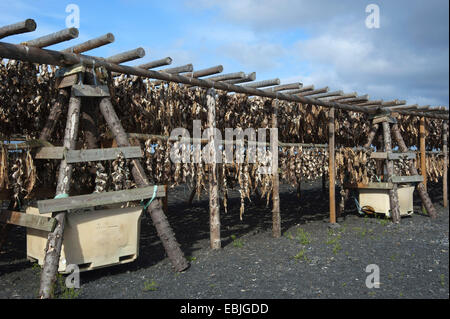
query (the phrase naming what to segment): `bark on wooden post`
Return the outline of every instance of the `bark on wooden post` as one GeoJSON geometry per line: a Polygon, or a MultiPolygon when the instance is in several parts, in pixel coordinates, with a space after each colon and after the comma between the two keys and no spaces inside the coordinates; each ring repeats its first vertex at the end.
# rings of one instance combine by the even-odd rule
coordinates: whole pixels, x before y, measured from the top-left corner
{"type": "Polygon", "coordinates": [[[375,136],[379,129],[379,124],[373,124],[370,131],[368,135],[368,139],[365,145],[364,144],[364,148],[369,148],[371,146],[375,136]]]}
{"type": "Polygon", "coordinates": [[[272,107],[273,110],[272,115],[272,131],[270,139],[271,150],[272,156],[271,162],[271,166],[273,182],[272,197],[273,201],[272,218],[272,234],[275,239],[281,237],[281,222],[280,209],[279,186],[278,157],[278,126],[277,121],[279,104],[277,99],[272,101],[272,107]]]}
{"type": "Polygon", "coordinates": [[[328,130],[329,132],[329,173],[328,171],[329,179],[329,198],[330,220],[331,225],[336,223],[336,215],[335,192],[335,109],[330,107],[329,114],[328,130]]]}
{"type": "Polygon", "coordinates": [[[45,125],[40,135],[39,139],[45,141],[49,140],[53,132],[57,122],[58,122],[64,108],[67,104],[69,100],[69,96],[70,94],[68,90],[64,89],[59,89],[56,103],[51,107],[50,112],[45,125]]]}
{"type": "MultiPolygon", "coordinates": [[[[422,202],[429,214],[432,219],[436,218],[437,214],[433,204],[427,192],[423,183],[419,183],[416,187],[421,198],[422,202]]],[[[396,140],[400,150],[400,152],[405,153],[409,151],[401,135],[400,130],[397,124],[393,124],[392,129],[393,135],[396,140]]],[[[419,175],[417,169],[412,160],[411,159],[408,163],[411,175],[419,175]]]]}
{"type": "MultiPolygon", "coordinates": [[[[398,195],[397,184],[393,183],[393,188],[389,190],[389,196],[390,204],[392,219],[394,223],[400,223],[400,213],[398,195]]],[[[390,128],[390,124],[386,121],[382,123],[384,136],[385,152],[392,152],[392,144],[390,128]]],[[[395,175],[394,172],[394,164],[392,160],[386,159],[386,164],[388,181],[390,181],[390,178],[395,175]]]]}
{"type": "Polygon", "coordinates": [[[444,121],[443,122],[443,146],[444,162],[443,183],[443,205],[444,207],[448,207],[448,122],[444,121]]]}
{"type": "MultiPolygon", "coordinates": [[[[59,212],[54,217],[57,221],[57,225],[53,232],[49,233],[45,251],[46,251],[43,268],[41,275],[40,289],[39,294],[41,298],[47,299],[52,297],[53,293],[54,284],[56,280],[56,275],[58,270],[65,223],[65,216],[66,212],[59,212]]],[[[72,96],[70,99],[64,138],[64,147],[70,150],[75,149],[78,133],[79,120],[81,104],[81,98],[72,96]]],[[[56,195],[69,194],[72,171],[72,165],[67,163],[63,158],[60,165],[56,191],[56,195]]]]}
{"type": "MultiPolygon", "coordinates": [[[[161,200],[155,199],[149,206],[147,211],[150,215],[166,252],[176,271],[182,271],[188,268],[189,264],[185,258],[176,239],[173,231],[169,224],[167,219],[162,209],[161,200]]],[[[100,110],[106,121],[119,147],[130,146],[130,143],[127,135],[117,115],[109,98],[103,98],[100,103],[100,110]]],[[[150,186],[150,183],[140,162],[137,158],[131,161],[132,165],[132,175],[138,187],[150,186]]]]}
{"type": "Polygon", "coordinates": [[[212,249],[221,249],[220,224],[219,197],[218,188],[217,165],[216,157],[217,158],[215,141],[217,138],[215,135],[216,119],[215,121],[216,109],[215,90],[210,88],[207,92],[206,101],[208,112],[208,127],[210,130],[208,148],[209,146],[209,158],[208,156],[209,164],[209,198],[210,220],[210,245],[212,249]]]}
{"type": "MultiPolygon", "coordinates": [[[[427,190],[427,180],[426,159],[426,143],[425,136],[426,138],[425,118],[421,116],[420,121],[419,127],[420,147],[420,165],[421,173],[423,177],[423,183],[425,191],[427,190]]],[[[422,210],[426,210],[424,206],[422,206],[422,210]]]]}

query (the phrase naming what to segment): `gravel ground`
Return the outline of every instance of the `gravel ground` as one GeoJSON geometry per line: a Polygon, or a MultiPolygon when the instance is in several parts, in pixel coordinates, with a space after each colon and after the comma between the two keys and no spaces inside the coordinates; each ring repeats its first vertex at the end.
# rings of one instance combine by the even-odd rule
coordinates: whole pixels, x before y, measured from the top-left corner
{"type": "MultiPolygon", "coordinates": [[[[209,250],[208,201],[206,197],[196,199],[190,208],[186,204],[189,192],[183,185],[170,192],[168,217],[185,254],[191,261],[191,267],[183,273],[174,273],[149,218],[142,218],[139,259],[132,263],[81,273],[81,290],[64,296],[74,298],[184,298],[188,299],[217,298],[284,298],[449,298],[449,213],[441,205],[441,190],[438,186],[432,189],[431,194],[438,210],[438,219],[432,220],[426,216],[416,213],[410,217],[402,218],[401,225],[394,225],[384,219],[359,216],[353,209],[354,205],[348,202],[346,216],[338,221],[341,227],[332,230],[328,226],[328,199],[322,194],[318,184],[302,185],[302,198],[298,199],[293,189],[285,185],[280,188],[283,237],[279,239],[271,238],[271,213],[265,202],[254,199],[252,203],[247,203],[243,221],[239,221],[239,200],[237,192],[233,192],[228,204],[229,212],[221,214],[223,249],[216,251],[209,250]],[[380,270],[380,288],[367,289],[365,283],[368,274],[365,270],[368,264],[376,264],[380,270]]],[[[26,260],[25,233],[23,228],[14,227],[9,234],[8,241],[0,255],[0,298],[34,298],[38,294],[40,269],[26,260]]],[[[414,203],[418,212],[420,201],[414,203]]]]}

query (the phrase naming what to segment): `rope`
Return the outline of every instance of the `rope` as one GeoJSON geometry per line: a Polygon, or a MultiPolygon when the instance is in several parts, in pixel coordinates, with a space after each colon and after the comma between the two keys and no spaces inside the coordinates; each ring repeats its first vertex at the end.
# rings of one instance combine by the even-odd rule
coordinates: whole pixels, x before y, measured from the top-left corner
{"type": "Polygon", "coordinates": [[[56,199],[68,198],[69,196],[69,194],[65,193],[62,193],[57,195],[53,198],[56,199]]]}
{"type": "Polygon", "coordinates": [[[143,211],[145,211],[155,198],[156,198],[158,186],[156,185],[154,185],[154,189],[152,197],[148,202],[144,204],[144,200],[141,201],[141,205],[143,206],[143,211]]]}

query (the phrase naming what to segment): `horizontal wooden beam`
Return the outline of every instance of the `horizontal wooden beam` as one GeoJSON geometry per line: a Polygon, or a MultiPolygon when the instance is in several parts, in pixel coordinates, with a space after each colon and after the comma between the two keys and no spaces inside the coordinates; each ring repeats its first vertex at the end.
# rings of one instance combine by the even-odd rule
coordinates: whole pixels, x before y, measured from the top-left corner
{"type": "Polygon", "coordinates": [[[86,162],[97,161],[112,160],[116,159],[120,152],[123,154],[124,158],[139,158],[143,157],[141,148],[137,146],[130,147],[107,148],[99,149],[71,150],[65,150],[64,147],[45,147],[40,149],[36,154],[35,159],[61,159],[65,158],[68,164],[73,163],[86,162]]]}
{"type": "Polygon", "coordinates": [[[393,183],[383,182],[370,182],[366,184],[362,183],[350,184],[345,184],[345,188],[365,189],[377,189],[386,190],[393,189],[393,183]]]}
{"type": "Polygon", "coordinates": [[[186,75],[186,76],[196,78],[207,76],[215,74],[220,73],[223,71],[223,67],[222,65],[218,65],[216,66],[199,70],[197,70],[191,73],[186,75]]]}
{"type": "Polygon", "coordinates": [[[357,92],[351,92],[353,93],[341,94],[343,95],[328,98],[327,101],[337,101],[345,99],[357,97],[357,92]]]}
{"type": "Polygon", "coordinates": [[[114,42],[115,38],[113,34],[112,33],[108,33],[106,34],[101,36],[87,41],[74,46],[70,47],[61,51],[64,51],[62,52],[80,53],[86,52],[94,49],[114,42]]]}
{"type": "MultiPolygon", "coordinates": [[[[311,91],[303,92],[296,95],[304,97],[308,96],[311,96],[323,93],[327,93],[329,90],[328,86],[323,88],[317,89],[311,91]]],[[[310,97],[313,98],[315,97],[310,97]]]]}
{"type": "Polygon", "coordinates": [[[74,163],[96,161],[112,160],[116,159],[119,154],[122,153],[124,157],[128,159],[135,158],[139,158],[143,157],[141,148],[137,146],[131,147],[123,147],[113,148],[97,149],[75,150],[69,150],[66,155],[66,159],[67,163],[74,163]]]}
{"type": "MultiPolygon", "coordinates": [[[[86,208],[98,206],[122,203],[152,198],[154,193],[154,186],[149,186],[147,187],[116,191],[75,196],[64,198],[37,201],[40,214],[86,208]]],[[[157,188],[156,197],[160,198],[165,196],[165,185],[158,185],[157,188]]]]}
{"type": "Polygon", "coordinates": [[[13,24],[1,27],[0,28],[0,39],[4,38],[8,36],[25,33],[34,31],[36,28],[36,22],[32,19],[26,19],[26,20],[13,24]]]}
{"type": "MultiPolygon", "coordinates": [[[[274,79],[264,80],[262,81],[252,82],[241,85],[242,87],[249,88],[259,88],[271,86],[280,84],[280,79],[276,78],[274,79]]],[[[266,92],[269,93],[274,93],[272,92],[266,92]]]]}
{"type": "Polygon", "coordinates": [[[311,85],[307,86],[303,86],[302,88],[298,89],[285,91],[284,94],[290,94],[290,95],[303,93],[305,92],[314,91],[314,85],[311,85]]]}
{"type": "Polygon", "coordinates": [[[21,45],[38,48],[42,48],[47,47],[52,45],[70,40],[78,37],[79,33],[78,28],[68,28],[39,38],[21,43],[21,45]]]}
{"type": "Polygon", "coordinates": [[[110,96],[109,87],[106,85],[96,85],[76,84],[72,86],[72,91],[74,96],[81,97],[108,97],[110,96]]]}
{"type": "Polygon", "coordinates": [[[414,175],[410,176],[391,176],[391,182],[394,183],[419,183],[424,181],[424,179],[422,175],[414,175]]]}
{"type": "Polygon", "coordinates": [[[0,213],[0,222],[3,223],[15,225],[35,229],[50,232],[55,228],[57,222],[54,218],[28,214],[20,212],[7,210],[2,210],[0,213]]]}
{"type": "Polygon", "coordinates": [[[291,90],[299,89],[301,88],[303,84],[299,82],[295,82],[297,83],[292,83],[279,85],[265,89],[263,89],[263,91],[272,92],[277,92],[291,90]]]}
{"type": "Polygon", "coordinates": [[[247,74],[242,78],[227,80],[223,81],[230,84],[235,84],[251,82],[255,80],[256,78],[256,72],[252,72],[252,73],[247,74]]]}
{"type": "Polygon", "coordinates": [[[141,58],[145,56],[145,50],[141,47],[135,49],[120,53],[110,57],[106,58],[106,61],[110,63],[119,64],[127,62],[141,58]]]}
{"type": "Polygon", "coordinates": [[[171,64],[172,63],[172,59],[171,57],[167,57],[165,58],[164,58],[148,62],[137,66],[139,68],[146,69],[146,70],[171,64]]]}
{"type": "Polygon", "coordinates": [[[386,159],[391,160],[410,159],[416,159],[416,153],[412,152],[405,153],[385,152],[372,152],[370,156],[370,158],[375,159],[386,159]]]}
{"type": "Polygon", "coordinates": [[[332,97],[336,97],[337,96],[339,97],[343,95],[345,93],[341,90],[336,91],[330,92],[314,95],[313,98],[320,99],[332,97]]]}

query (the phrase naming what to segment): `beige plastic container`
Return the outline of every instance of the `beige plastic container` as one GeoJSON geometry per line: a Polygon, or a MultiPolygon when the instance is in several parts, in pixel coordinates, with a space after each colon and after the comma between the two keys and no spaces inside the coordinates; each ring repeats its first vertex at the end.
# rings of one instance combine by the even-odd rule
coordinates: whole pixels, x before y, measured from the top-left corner
{"type": "MultiPolygon", "coordinates": [[[[361,188],[359,191],[359,203],[361,207],[366,206],[373,207],[376,213],[384,214],[388,217],[391,217],[390,212],[389,189],[365,189],[361,188]]],[[[413,198],[414,186],[406,186],[398,185],[398,194],[400,211],[400,215],[403,216],[411,215],[413,212],[413,198]]]]}
{"type": "MultiPolygon", "coordinates": [[[[139,251],[140,219],[142,207],[132,207],[128,208],[118,208],[99,210],[74,211],[66,214],[66,222],[63,243],[58,272],[66,273],[66,265],[75,264],[83,271],[91,270],[103,267],[131,262],[137,258],[139,251]]],[[[37,261],[42,267],[44,260],[44,252],[47,241],[48,232],[27,228],[27,255],[29,259],[37,261]]],[[[38,209],[34,207],[27,207],[26,214],[39,214],[38,209]]],[[[44,216],[49,216],[52,214],[40,214],[44,216]]]]}

